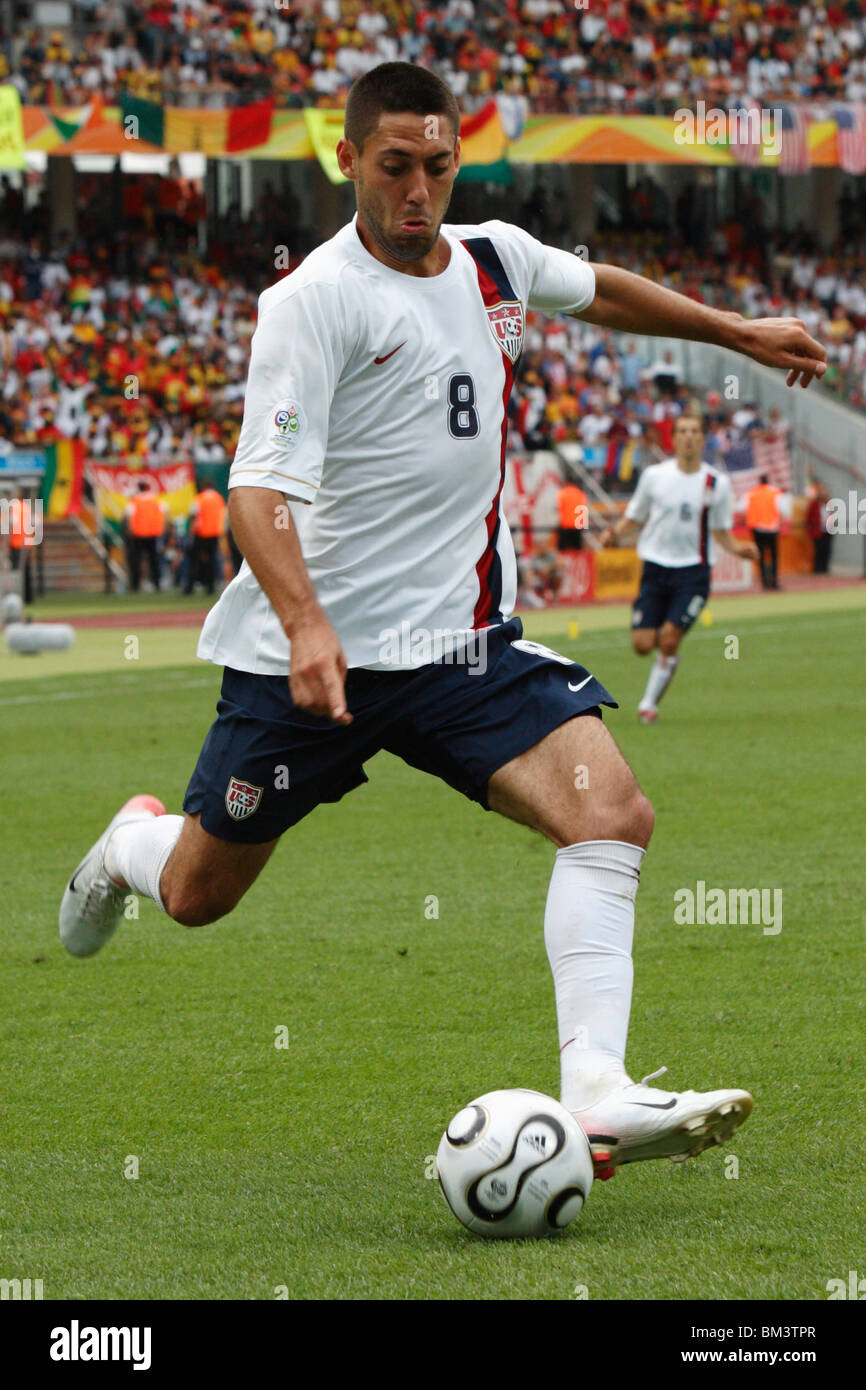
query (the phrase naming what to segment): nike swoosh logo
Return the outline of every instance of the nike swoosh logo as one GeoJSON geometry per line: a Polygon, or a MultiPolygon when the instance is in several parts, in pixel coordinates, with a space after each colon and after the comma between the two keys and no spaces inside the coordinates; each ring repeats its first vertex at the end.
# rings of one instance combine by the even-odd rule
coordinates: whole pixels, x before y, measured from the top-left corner
{"type": "Polygon", "coordinates": [[[392,356],[405,345],[406,340],[405,340],[385,356],[375,358],[374,360],[375,364],[380,365],[387,361],[392,356]]]}
{"type": "Polygon", "coordinates": [[[568,689],[574,692],[578,691],[584,687],[587,683],[593,679],[593,675],[588,675],[583,681],[576,685],[574,685],[570,682],[568,682],[568,689]]]}
{"type": "Polygon", "coordinates": [[[667,1110],[671,1109],[676,1105],[677,1101],[676,1096],[666,1103],[655,1103],[629,1102],[632,1104],[641,1106],[644,1108],[654,1108],[662,1110],[667,1110]]]}

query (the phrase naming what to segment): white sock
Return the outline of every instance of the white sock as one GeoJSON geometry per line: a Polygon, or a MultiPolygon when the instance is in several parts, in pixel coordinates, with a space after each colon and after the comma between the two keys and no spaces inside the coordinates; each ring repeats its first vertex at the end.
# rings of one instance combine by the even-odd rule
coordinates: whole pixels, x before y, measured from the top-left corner
{"type": "Polygon", "coordinates": [[[639,706],[640,710],[655,709],[674,674],[679,662],[678,655],[665,656],[659,652],[651,669],[644,695],[639,706]]]}
{"type": "Polygon", "coordinates": [[[624,1062],[633,980],[632,947],[634,924],[634,905],[644,848],[620,841],[589,841],[558,849],[545,910],[545,942],[554,980],[561,1062],[561,1103],[570,1111],[586,1106],[615,1087],[629,1081],[624,1062]]]}
{"type": "Polygon", "coordinates": [[[112,834],[106,847],[105,868],[110,878],[126,881],[132,891],[150,898],[165,912],[166,910],[159,891],[160,879],[170,854],[179,837],[185,816],[165,814],[119,826],[112,834]]]}

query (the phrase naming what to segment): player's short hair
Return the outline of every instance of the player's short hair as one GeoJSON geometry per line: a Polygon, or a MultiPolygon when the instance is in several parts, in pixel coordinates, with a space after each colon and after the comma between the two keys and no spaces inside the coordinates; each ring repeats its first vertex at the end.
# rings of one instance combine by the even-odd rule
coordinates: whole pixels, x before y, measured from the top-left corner
{"type": "Polygon", "coordinates": [[[454,94],[444,81],[428,70],[408,62],[387,62],[378,65],[357,79],[348,92],[345,111],[345,137],[352,142],[360,154],[367,137],[376,130],[381,112],[423,115],[444,115],[450,123],[456,141],[460,128],[460,113],[454,94]]]}
{"type": "Polygon", "coordinates": [[[694,420],[698,423],[702,433],[706,433],[707,428],[705,419],[703,415],[694,410],[685,410],[678,415],[673,425],[673,430],[675,431],[680,421],[689,419],[694,420]]]}

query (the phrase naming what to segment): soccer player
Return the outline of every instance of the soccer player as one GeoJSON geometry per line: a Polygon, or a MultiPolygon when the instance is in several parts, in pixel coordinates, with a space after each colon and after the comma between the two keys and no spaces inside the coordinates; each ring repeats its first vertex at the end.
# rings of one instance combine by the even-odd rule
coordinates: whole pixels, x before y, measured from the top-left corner
{"type": "Polygon", "coordinates": [[[727,1137],[753,1108],[745,1090],[669,1093],[632,1081],[624,1066],[631,993],[634,901],[654,813],[599,715],[614,700],[585,668],[522,638],[520,620],[511,618],[516,574],[510,531],[501,514],[507,406],[528,307],[571,314],[606,327],[723,342],[807,382],[824,368],[824,352],[795,318],[750,322],[706,307],[628,272],[544,246],[520,228],[498,221],[466,227],[443,222],[460,161],[459,110],[449,87],[420,66],[386,62],[360,77],[350,91],[337,160],[358,196],[355,218],[260,297],[240,438],[230,477],[230,522],[246,561],[204,622],[198,655],[224,666],[222,696],[178,815],[169,815],[154,797],[132,797],[73,872],[59,911],[61,939],[79,957],[98,951],[119,924],[127,891],[151,897],[175,922],[197,927],[230,913],[268,861],[281,835],[321,802],[335,801],[367,780],[362,765],[383,747],[483,806],[543,833],[557,848],[545,916],[545,938],[554,980],[562,1064],[562,1099],[585,1127],[601,1172],[638,1159],[694,1153],[727,1137]],[[575,793],[573,768],[588,767],[590,785],[575,793]]]}
{"type": "Polygon", "coordinates": [[[601,542],[608,547],[639,532],[637,551],[643,563],[640,587],[632,611],[632,646],[640,656],[658,649],[637,714],[642,723],[655,723],[658,717],[657,707],[679,664],[679,645],[706,603],[710,590],[710,567],[714,560],[713,541],[740,558],[757,560],[758,552],[754,542],[735,538],[730,531],[733,519],[731,489],[727,476],[701,461],[705,435],[702,419],[685,412],[676,419],[673,431],[674,456],[645,469],[620,521],[605,531],[601,542]]]}

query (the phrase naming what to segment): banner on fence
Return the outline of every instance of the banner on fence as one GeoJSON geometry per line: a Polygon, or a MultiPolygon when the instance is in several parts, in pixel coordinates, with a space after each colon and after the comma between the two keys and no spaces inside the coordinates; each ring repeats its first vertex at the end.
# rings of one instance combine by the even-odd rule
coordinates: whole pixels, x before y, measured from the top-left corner
{"type": "Polygon", "coordinates": [[[91,462],[86,470],[93,486],[96,504],[104,525],[120,534],[127,502],[140,490],[140,481],[148,482],[148,492],[166,502],[172,522],[186,518],[196,494],[194,467],[191,462],[161,467],[148,467],[132,468],[124,465],[106,464],[91,462]]]}

